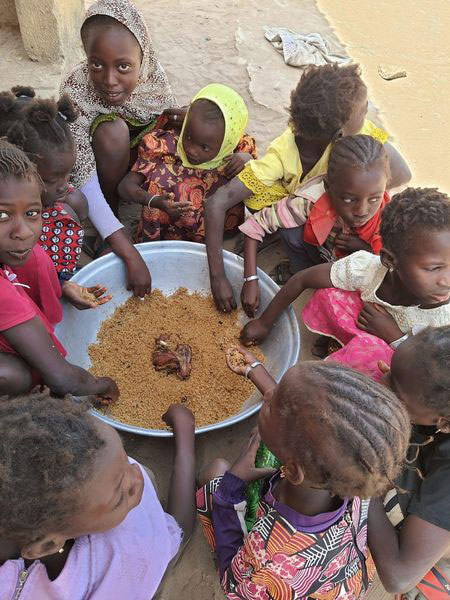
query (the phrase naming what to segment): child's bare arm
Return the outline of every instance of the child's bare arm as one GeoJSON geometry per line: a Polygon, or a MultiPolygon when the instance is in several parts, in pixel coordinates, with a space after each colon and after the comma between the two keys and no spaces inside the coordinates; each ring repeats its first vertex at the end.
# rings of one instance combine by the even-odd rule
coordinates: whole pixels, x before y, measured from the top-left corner
{"type": "Polygon", "coordinates": [[[325,263],[308,268],[295,274],[274,297],[266,309],[259,318],[249,322],[243,329],[241,333],[241,339],[244,344],[248,345],[261,342],[265,339],[273,325],[283,311],[306,289],[317,289],[333,287],[330,275],[332,265],[329,263],[325,263]]]}
{"type": "Polygon", "coordinates": [[[68,206],[75,214],[77,219],[81,224],[88,216],[88,203],[86,198],[84,194],[79,190],[75,189],[67,196],[64,204],[67,211],[68,206]]]}
{"type": "Polygon", "coordinates": [[[212,293],[217,306],[221,311],[228,312],[236,308],[236,304],[231,286],[225,274],[222,251],[222,246],[225,217],[226,211],[251,196],[251,192],[236,178],[220,188],[212,196],[205,200],[204,206],[205,222],[205,234],[212,293]]]}
{"type": "Polygon", "coordinates": [[[390,172],[390,177],[387,183],[387,189],[390,190],[406,184],[410,181],[412,174],[406,162],[402,156],[394,146],[387,141],[384,146],[389,158],[390,172]]]}
{"type": "MultiPolygon", "coordinates": [[[[245,282],[244,283],[241,292],[241,301],[243,309],[248,316],[253,318],[259,306],[260,297],[258,280],[257,279],[245,282]]],[[[244,242],[244,278],[255,276],[257,272],[256,258],[257,256],[257,240],[245,235],[244,242]]]]}
{"type": "Polygon", "coordinates": [[[119,197],[127,202],[136,202],[142,204],[143,206],[147,205],[152,195],[141,187],[145,180],[145,176],[141,173],[130,171],[121,181],[118,187],[119,197]]]}
{"type": "Polygon", "coordinates": [[[97,395],[111,398],[111,400],[116,400],[119,396],[119,391],[113,380],[107,377],[95,377],[85,370],[66,361],[52,344],[49,335],[38,318],[34,318],[2,332],[8,342],[28,365],[39,372],[44,383],[56,394],[62,396],[69,393],[77,396],[97,395]]]}
{"type": "Polygon", "coordinates": [[[193,414],[186,408],[179,404],[173,404],[163,416],[163,420],[172,428],[174,433],[175,451],[168,500],[167,512],[173,516],[183,531],[185,542],[191,536],[195,523],[196,513],[195,494],[196,490],[195,477],[195,424],[193,414]]]}
{"type": "Polygon", "coordinates": [[[450,532],[433,524],[427,522],[415,515],[408,515],[398,533],[389,520],[380,499],[372,499],[369,510],[368,533],[369,548],[373,556],[377,571],[384,586],[387,591],[394,594],[405,593],[412,589],[445,553],[450,543],[450,532]]]}

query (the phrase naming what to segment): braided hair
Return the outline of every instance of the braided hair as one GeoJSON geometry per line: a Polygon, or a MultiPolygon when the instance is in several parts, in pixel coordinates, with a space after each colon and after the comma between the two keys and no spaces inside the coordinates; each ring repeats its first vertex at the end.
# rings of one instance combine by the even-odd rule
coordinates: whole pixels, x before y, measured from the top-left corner
{"type": "Polygon", "coordinates": [[[35,166],[30,160],[25,153],[16,146],[10,143],[4,139],[0,139],[0,183],[5,181],[10,178],[23,179],[30,181],[35,180],[42,188],[42,183],[35,166]]]}
{"type": "Polygon", "coordinates": [[[290,116],[290,123],[296,133],[310,139],[327,136],[330,140],[344,124],[349,121],[356,102],[360,100],[367,92],[367,88],[362,80],[359,66],[355,64],[343,66],[339,66],[335,64],[328,64],[320,66],[313,65],[306,67],[296,87],[291,93],[290,116]]]}
{"type": "Polygon", "coordinates": [[[0,92],[0,135],[5,136],[7,140],[23,149],[34,161],[46,153],[68,149],[72,150],[76,147],[69,125],[77,119],[78,114],[73,103],[67,95],[62,96],[58,101],[51,99],[41,99],[35,98],[35,94],[32,88],[16,86],[11,92],[0,92]]]}
{"type": "Polygon", "coordinates": [[[341,137],[332,147],[330,152],[327,173],[328,181],[332,180],[340,171],[344,165],[347,165],[365,171],[369,170],[375,163],[381,162],[383,165],[388,178],[389,176],[389,159],[384,147],[379,141],[369,135],[357,134],[357,135],[341,137]]]}
{"type": "Polygon", "coordinates": [[[380,230],[383,246],[387,249],[397,254],[404,254],[409,248],[411,243],[416,237],[418,231],[443,231],[450,230],[450,200],[448,196],[434,188],[415,188],[409,187],[400,193],[396,194],[383,210],[381,220],[380,230]]]}
{"type": "Polygon", "coordinates": [[[16,540],[19,543],[29,543],[49,533],[50,529],[63,529],[79,507],[81,499],[77,491],[91,476],[96,455],[106,444],[96,430],[94,420],[87,412],[88,406],[75,402],[72,398],[58,399],[50,397],[47,391],[0,402],[0,537],[16,540]]]}
{"type": "Polygon", "coordinates": [[[311,361],[296,364],[281,381],[277,393],[277,408],[281,426],[280,437],[297,457],[308,480],[321,485],[332,494],[342,497],[358,497],[367,498],[381,494],[390,487],[402,468],[408,446],[410,434],[410,422],[406,408],[391,391],[356,371],[336,363],[311,361]]]}

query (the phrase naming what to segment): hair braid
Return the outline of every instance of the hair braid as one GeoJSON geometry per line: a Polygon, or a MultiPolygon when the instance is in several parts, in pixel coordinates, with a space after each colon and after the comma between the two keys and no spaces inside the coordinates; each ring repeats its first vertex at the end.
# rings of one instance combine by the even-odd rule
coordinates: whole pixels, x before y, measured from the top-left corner
{"type": "Polygon", "coordinates": [[[359,496],[365,498],[384,492],[392,483],[402,468],[409,442],[410,424],[407,411],[398,398],[386,388],[359,373],[341,365],[330,362],[305,362],[293,367],[296,384],[280,382],[280,415],[286,444],[294,450],[309,479],[322,485],[332,493],[344,497],[359,496]]]}
{"type": "Polygon", "coordinates": [[[78,114],[73,103],[67,95],[62,96],[57,102],[52,99],[43,99],[35,98],[33,89],[16,86],[12,92],[0,92],[0,134],[6,137],[8,141],[18,146],[33,159],[40,156],[45,152],[69,148],[74,149],[74,140],[69,125],[77,119],[78,114]]]}
{"type": "Polygon", "coordinates": [[[327,171],[328,179],[331,180],[341,169],[345,165],[351,166],[363,170],[367,170],[375,163],[379,161],[383,163],[387,176],[389,176],[389,159],[384,147],[379,141],[368,135],[358,134],[351,136],[345,136],[339,139],[332,147],[329,157],[328,167],[327,171]]]}
{"type": "Polygon", "coordinates": [[[40,187],[42,183],[35,166],[22,150],[4,139],[0,139],[0,182],[5,181],[9,178],[24,179],[29,181],[36,180],[40,187]]]}

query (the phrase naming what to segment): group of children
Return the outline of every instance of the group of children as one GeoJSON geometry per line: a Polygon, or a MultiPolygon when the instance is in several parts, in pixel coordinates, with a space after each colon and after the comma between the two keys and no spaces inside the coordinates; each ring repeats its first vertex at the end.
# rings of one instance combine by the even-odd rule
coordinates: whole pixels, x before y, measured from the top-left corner
{"type": "Polygon", "coordinates": [[[414,587],[446,551],[450,543],[448,510],[450,457],[450,199],[436,189],[408,188],[390,198],[389,191],[408,182],[410,170],[379,127],[367,120],[367,91],[356,65],[307,67],[292,94],[288,127],[258,160],[254,140],[245,132],[249,115],[241,95],[224,84],[206,84],[185,108],[178,108],[139,11],[129,0],[98,0],[88,11],[80,32],[87,59],[66,78],[59,101],[36,98],[33,89],[19,86],[0,94],[0,392],[10,398],[0,405],[0,597],[7,599],[147,599],[155,594],[165,573],[189,540],[197,512],[207,540],[216,555],[222,588],[229,599],[361,598],[377,571],[388,592],[404,592],[414,587]],[[53,328],[62,319],[61,296],[80,309],[93,309],[111,298],[102,284],[85,289],[69,280],[78,268],[82,247],[94,257],[111,250],[125,263],[128,289],[141,297],[151,292],[151,274],[132,242],[180,239],[206,243],[212,292],[218,309],[229,313],[237,304],[223,267],[222,234],[239,230],[244,234],[244,279],[241,294],[242,307],[251,319],[260,311],[256,250],[266,234],[279,233],[289,259],[289,268],[275,270],[283,287],[261,314],[244,327],[241,336],[244,345],[262,342],[283,310],[307,288],[317,289],[301,313],[306,327],[323,336],[326,362],[307,361],[290,368],[278,384],[250,352],[241,347],[244,366],[229,368],[251,380],[264,397],[257,430],[233,465],[220,458],[195,474],[194,417],[183,405],[171,406],[163,418],[174,431],[175,455],[166,513],[145,469],[126,455],[118,435],[87,412],[87,406],[71,396],[94,396],[102,402],[117,401],[120,392],[112,378],[95,376],[68,361],[53,328]],[[245,488],[257,479],[263,479],[256,523],[247,532],[245,488]],[[137,227],[130,238],[118,217],[122,201],[141,205],[137,227]],[[282,465],[278,470],[254,467],[260,440],[282,465]],[[100,239],[87,245],[83,225],[88,216],[100,239]],[[387,514],[394,504],[401,508],[401,527],[394,528],[387,514]],[[330,338],[340,347],[330,354],[330,338]],[[382,497],[392,489],[387,508],[382,497]]]}

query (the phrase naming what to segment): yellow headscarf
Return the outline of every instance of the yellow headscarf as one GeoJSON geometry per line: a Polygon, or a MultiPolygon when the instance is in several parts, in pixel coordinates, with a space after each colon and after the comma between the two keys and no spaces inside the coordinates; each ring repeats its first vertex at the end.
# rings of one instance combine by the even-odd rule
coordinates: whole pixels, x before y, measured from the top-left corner
{"type": "Polygon", "coordinates": [[[181,159],[184,167],[196,169],[213,169],[218,167],[223,163],[223,159],[234,151],[240,140],[247,124],[248,118],[248,111],[243,99],[239,94],[230,87],[220,84],[209,84],[198,92],[191,101],[191,106],[194,101],[200,99],[206,99],[215,103],[220,109],[223,115],[225,123],[225,129],[224,138],[219,152],[215,158],[207,162],[195,165],[189,163],[184,150],[182,142],[184,132],[189,113],[186,115],[178,142],[177,147],[177,154],[181,159]]]}

